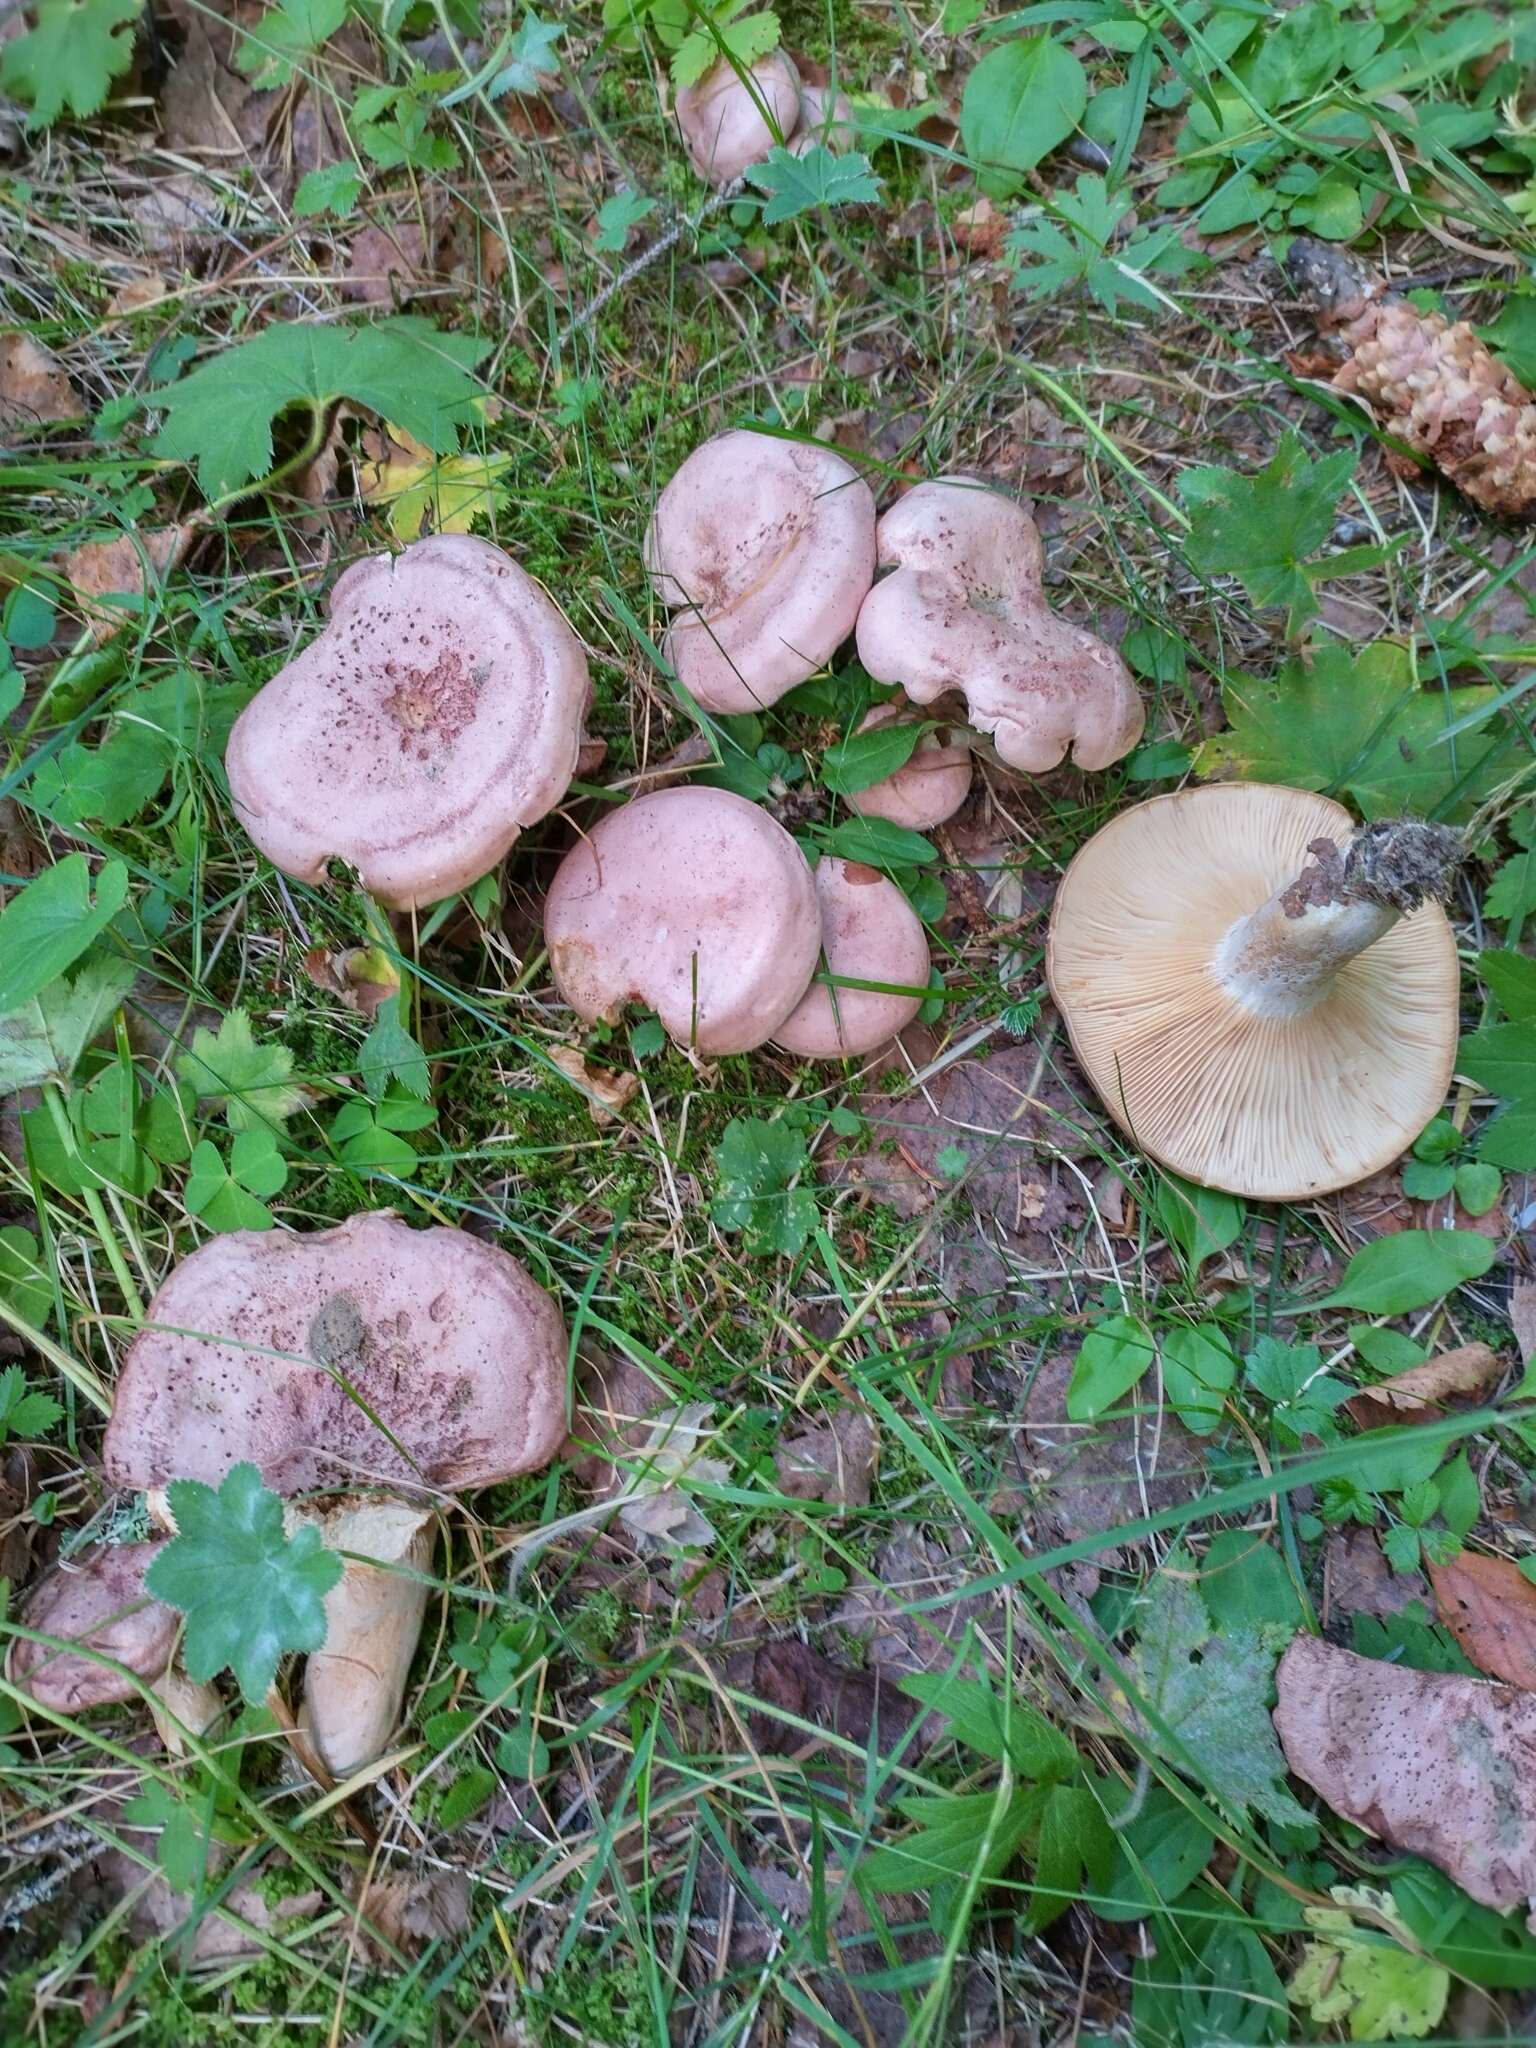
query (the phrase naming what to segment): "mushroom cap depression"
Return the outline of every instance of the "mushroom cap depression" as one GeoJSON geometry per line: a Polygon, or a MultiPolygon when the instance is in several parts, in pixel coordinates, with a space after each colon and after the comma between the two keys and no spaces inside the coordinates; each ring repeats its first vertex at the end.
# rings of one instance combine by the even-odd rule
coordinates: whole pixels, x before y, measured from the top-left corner
{"type": "MultiPolygon", "coordinates": [[[[851,809],[860,815],[877,817],[919,833],[948,821],[966,801],[972,782],[972,758],[968,743],[944,740],[937,731],[924,734],[906,763],[885,778],[844,798],[851,809]]],[[[904,707],[896,703],[876,707],[860,722],[860,733],[900,721],[904,707]]]]}
{"type": "Polygon", "coordinates": [[[728,430],[703,443],[681,465],[657,501],[645,541],[644,560],[659,599],[676,613],[667,631],[665,651],[681,683],[704,708],[723,714],[751,711],[771,704],[822,666],[852,631],[875,574],[875,505],[868,485],[850,464],[823,446],[780,441],[745,430],[728,430]]]}
{"type": "Polygon", "coordinates": [[[583,1022],[614,1021],[630,1000],[651,1007],[676,1042],[708,1056],[747,1051],[769,1039],[802,997],[815,970],[821,945],[821,922],[812,873],[794,840],[765,812],[735,794],[708,787],[688,787],[646,795],[609,814],[565,857],[548,890],[544,926],[556,987],[583,1022]]]}
{"type": "Polygon", "coordinates": [[[476,880],[499,861],[523,829],[558,805],[574,774],[591,683],[582,646],[556,606],[535,580],[489,542],[444,534],[352,565],[331,593],[328,624],[316,640],[269,681],[235,721],[225,759],[235,810],[251,839],[284,873],[315,883],[333,855],[356,866],[365,887],[390,907],[408,908],[440,899],[476,880]]]}
{"type": "Polygon", "coordinates": [[[1120,657],[1092,634],[1057,617],[1043,597],[1043,560],[1037,528],[1025,509],[973,480],[942,478],[916,485],[880,518],[877,530],[878,565],[895,571],[872,588],[861,609],[857,629],[858,653],[867,671],[879,681],[899,683],[911,698],[926,705],[951,689],[964,692],[972,725],[993,736],[999,757],[1015,768],[1036,773],[1058,766],[1069,750],[1079,769],[1102,769],[1128,752],[1141,735],[1145,715],[1133,681],[1120,657]]]}
{"type": "Polygon", "coordinates": [[[539,1468],[555,1456],[566,1430],[566,1333],[558,1308],[515,1258],[465,1232],[438,1226],[418,1231],[385,1211],[356,1215],[338,1227],[302,1236],[282,1230],[222,1234],[181,1262],[158,1291],[119,1376],[102,1462],[112,1483],[145,1490],[182,1477],[218,1484],[236,1462],[249,1458],[274,1490],[291,1493],[384,1482],[398,1489],[466,1490],[539,1468]]]}
{"type": "Polygon", "coordinates": [[[928,940],[923,925],[897,885],[871,867],[829,856],[820,860],[814,873],[822,923],[822,949],[831,975],[895,985],[915,993],[899,994],[813,983],[789,1017],[773,1034],[775,1044],[791,1054],[812,1058],[844,1058],[862,1055],[888,1042],[915,1018],[925,998],[930,966],[928,940]]]}
{"type": "Polygon", "coordinates": [[[1047,976],[1079,1061],[1102,1101],[1143,1152],[1191,1181],[1256,1198],[1299,1200],[1353,1183],[1390,1164],[1440,1107],[1451,1075],[1457,1036],[1458,966],[1453,934],[1438,903],[1426,903],[1339,967],[1328,993],[1298,1015],[1265,1015],[1244,1004],[1215,978],[1213,963],[1224,938],[1299,873],[1313,840],[1351,836],[1354,823],[1343,807],[1315,793],[1235,782],[1159,796],[1120,813],[1076,854],[1056,895],[1047,949],[1047,976]]]}
{"type": "Polygon", "coordinates": [[[764,161],[778,140],[788,141],[801,119],[801,82],[797,68],[785,51],[775,50],[749,67],[746,84],[727,60],[718,61],[697,83],[679,89],[674,102],[678,125],[693,168],[707,182],[719,189],[739,178],[749,166],[764,161]]]}
{"type": "Polygon", "coordinates": [[[6,1662],[8,1676],[42,1705],[66,1713],[140,1698],[126,1672],[152,1683],[162,1678],[172,1655],[180,1620],[177,1612],[146,1594],[143,1577],[165,1544],[155,1541],[115,1547],[99,1546],[55,1567],[34,1590],[24,1610],[25,1625],[44,1634],[81,1644],[125,1667],[120,1672],[87,1658],[21,1639],[14,1639],[6,1662]]]}

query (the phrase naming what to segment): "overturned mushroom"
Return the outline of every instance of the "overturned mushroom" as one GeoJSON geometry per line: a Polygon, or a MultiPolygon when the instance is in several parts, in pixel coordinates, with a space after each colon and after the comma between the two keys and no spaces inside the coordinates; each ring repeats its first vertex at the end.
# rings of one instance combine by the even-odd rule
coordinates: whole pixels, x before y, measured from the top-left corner
{"type": "Polygon", "coordinates": [[[1298,1200],[1360,1181],[1394,1160],[1442,1104],[1456,1047],[1459,974],[1454,939],[1439,901],[1461,850],[1456,833],[1407,820],[1354,827],[1343,807],[1311,792],[1239,783],[1156,797],[1118,815],[1077,853],[1055,898],[1047,954],[1047,978],[1081,1064],[1107,1107],[1143,1151],[1188,1179],[1250,1197],[1298,1200]]]}
{"type": "Polygon", "coordinates": [[[332,1502],[315,1520],[328,1547],[345,1555],[343,1577],[325,1598],[325,1644],[306,1658],[300,1726],[331,1776],[341,1779],[380,1756],[399,1720],[404,1690],[425,1613],[428,1589],[423,1577],[432,1559],[431,1511],[386,1497],[332,1502]]]}
{"type": "MultiPolygon", "coordinates": [[[[972,782],[972,758],[969,744],[936,731],[922,735],[907,762],[887,777],[845,797],[850,808],[861,815],[879,818],[920,833],[946,822],[965,804],[972,782]]],[[[899,702],[874,707],[857,728],[862,733],[900,720],[906,707],[899,702]]]]}
{"type": "Polygon", "coordinates": [[[776,143],[788,142],[801,118],[801,77],[792,59],[783,50],[775,50],[759,60],[742,76],[728,59],[719,61],[696,83],[679,89],[675,104],[678,125],[692,166],[701,178],[718,189],[734,182],[752,165],[764,160],[776,143]]]}
{"type": "Polygon", "coordinates": [[[812,874],[794,841],[767,813],[734,794],[704,786],[657,791],[608,814],[564,859],[551,884],[545,904],[545,933],[556,987],[583,1022],[615,1021],[625,1004],[638,1001],[654,1010],[677,1043],[710,1056],[751,1050],[771,1037],[805,993],[821,946],[821,923],[812,874]]]}
{"type": "Polygon", "coordinates": [[[338,1227],[301,1237],[282,1230],[222,1234],[181,1262],[159,1290],[121,1371],[103,1450],[105,1474],[119,1486],[148,1489],[182,1477],[218,1484],[242,1458],[256,1462],[267,1485],[287,1493],[383,1482],[394,1488],[468,1489],[539,1468],[556,1454],[566,1429],[566,1335],[558,1308],[515,1258],[465,1232],[439,1227],[417,1230],[384,1211],[356,1215],[338,1227]]]}
{"type": "Polygon", "coordinates": [[[952,689],[964,692],[971,723],[994,737],[998,755],[1012,767],[1036,773],[1058,766],[1069,750],[1078,768],[1101,769],[1126,754],[1140,737],[1145,716],[1131,676],[1118,655],[1090,633],[1057,617],[1043,597],[1043,555],[1035,523],[1023,508],[975,481],[951,477],[918,484],[882,516],[877,529],[878,565],[893,571],[867,595],[857,621],[859,659],[878,681],[899,683],[913,700],[926,705],[952,689]]]}
{"type": "Polygon", "coordinates": [[[875,574],[875,507],[869,487],[847,461],[823,446],[781,441],[744,430],[729,430],[700,445],[682,464],[657,501],[645,542],[645,563],[659,598],[676,613],[667,631],[665,651],[680,681],[702,706],[717,713],[747,712],[771,704],[820,668],[852,631],[875,574]]]}
{"type": "Polygon", "coordinates": [[[12,1641],[6,1662],[7,1676],[45,1707],[71,1713],[141,1698],[142,1688],[132,1683],[135,1677],[153,1685],[164,1679],[174,1649],[180,1616],[145,1592],[144,1575],[164,1545],[159,1541],[113,1547],[97,1546],[54,1568],[33,1591],[22,1614],[26,1627],[97,1654],[92,1657],[19,1638],[12,1641]]]}
{"type": "Polygon", "coordinates": [[[285,873],[315,883],[335,855],[357,867],[364,886],[390,907],[407,908],[441,899],[477,879],[501,859],[523,828],[544,817],[564,796],[574,772],[591,682],[581,644],[543,588],[496,547],[471,537],[442,535],[352,565],[331,592],[329,623],[316,640],[266,684],[235,722],[225,759],[236,812],[256,845],[285,873]]]}
{"type": "Polygon", "coordinates": [[[871,866],[826,856],[817,865],[815,876],[826,968],[832,977],[887,985],[882,989],[813,984],[786,1020],[773,1032],[774,1043],[794,1055],[812,1058],[842,1058],[862,1055],[886,1043],[914,1019],[924,1000],[930,965],[926,930],[899,888],[871,866]]]}

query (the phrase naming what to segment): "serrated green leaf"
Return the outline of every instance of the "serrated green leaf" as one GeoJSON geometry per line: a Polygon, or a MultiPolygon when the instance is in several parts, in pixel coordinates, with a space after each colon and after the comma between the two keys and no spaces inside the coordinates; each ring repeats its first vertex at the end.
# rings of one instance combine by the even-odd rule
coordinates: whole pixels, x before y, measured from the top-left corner
{"type": "Polygon", "coordinates": [[[257,1044],[248,1013],[237,1008],[222,1019],[216,1033],[200,1025],[194,1033],[191,1049],[177,1060],[177,1074],[201,1099],[222,1103],[228,1127],[236,1131],[284,1121],[303,1104],[303,1091],[291,1082],[294,1054],[286,1047],[277,1043],[257,1044]]]}
{"type": "Polygon", "coordinates": [[[127,71],[133,59],[134,26],[143,12],[138,0],[38,0],[33,28],[5,46],[0,55],[0,90],[30,107],[29,127],[49,126],[67,111],[82,119],[96,113],[105,103],[113,80],[127,71]]]}
{"type": "Polygon", "coordinates": [[[1206,575],[1235,574],[1256,606],[1286,606],[1292,632],[1317,606],[1303,562],[1330,538],[1337,499],[1355,469],[1357,457],[1349,448],[1315,461],[1308,458],[1296,433],[1286,433],[1270,463],[1252,476],[1216,467],[1195,467],[1183,473],[1178,489],[1191,514],[1185,549],[1191,565],[1206,575]]]}
{"type": "Polygon", "coordinates": [[[1478,955],[1477,974],[1510,1019],[1517,1021],[1536,1021],[1536,960],[1508,951],[1488,949],[1478,955]]]}
{"type": "Polygon", "coordinates": [[[99,1034],[132,987],[135,976],[133,964],[105,954],[84,963],[72,978],[56,978],[25,1006],[0,1018],[0,1093],[12,1092],[50,1080],[67,1082],[87,1046],[99,1034]]]}
{"type": "Polygon", "coordinates": [[[265,474],[272,464],[272,421],[296,404],[321,412],[342,398],[399,424],[438,455],[458,448],[458,429],[475,418],[479,387],[471,372],[491,345],[472,336],[441,333],[427,319],[399,315],[358,329],[311,323],[280,323],[218,354],[154,396],[165,417],[152,445],[156,455],[195,464],[204,495],[216,499],[265,474]]]}
{"type": "Polygon", "coordinates": [[[644,197],[629,189],[609,197],[598,210],[594,248],[605,253],[621,253],[625,248],[630,231],[642,220],[653,212],[657,203],[654,198],[644,197]]]}
{"type": "Polygon", "coordinates": [[[1335,1885],[1331,1895],[1344,1906],[1357,1905],[1371,1910],[1371,1925],[1358,1927],[1347,1910],[1306,1907],[1303,1916],[1316,1937],[1306,1943],[1286,1991],[1291,2002],[1304,2007],[1318,2026],[1347,2025],[1351,2040],[1377,2042],[1424,2038],[1439,2024],[1449,1998],[1450,1974],[1442,1965],[1401,1945],[1413,1940],[1385,1892],[1335,1885]],[[1378,1931],[1382,1917],[1401,1932],[1401,1943],[1378,1931]]]}
{"type": "Polygon", "coordinates": [[[557,23],[543,21],[534,10],[528,9],[508,48],[508,62],[496,74],[487,88],[488,96],[493,100],[511,92],[531,94],[541,90],[544,80],[560,70],[556,47],[567,31],[557,23]]]}
{"type": "Polygon", "coordinates": [[[197,1891],[205,1879],[211,1838],[207,1830],[199,1825],[188,1803],[159,1780],[152,1780],[123,1807],[123,1819],[133,1827],[158,1830],[155,1857],[173,1893],[186,1894],[197,1891]]]}
{"type": "Polygon", "coordinates": [[[732,1118],[713,1153],[721,1188],[710,1208],[715,1223],[726,1231],[742,1233],[746,1249],[753,1254],[794,1256],[802,1249],[818,1218],[813,1194],[789,1185],[808,1163],[803,1131],[783,1119],[732,1118]]]}
{"type": "Polygon", "coordinates": [[[682,87],[698,83],[718,62],[728,62],[733,58],[740,70],[748,70],[779,44],[781,29],[777,15],[768,8],[741,15],[739,5],[713,8],[710,25],[693,28],[676,43],[671,68],[673,83],[682,87]]]}
{"type": "Polygon", "coordinates": [[[362,186],[362,174],[354,164],[346,161],[339,162],[307,172],[301,180],[294,194],[293,211],[296,217],[308,218],[327,213],[344,219],[354,211],[362,186]]]}
{"type": "Polygon", "coordinates": [[[226,1668],[233,1671],[247,1701],[259,1705],[273,1682],[281,1654],[322,1648],[326,1632],[324,1597],[341,1579],[342,1558],[325,1548],[315,1527],[305,1523],[290,1538],[284,1535],[282,1500],[263,1485],[255,1464],[236,1463],[217,1490],[199,1481],[172,1480],[166,1491],[177,1534],[151,1563],[145,1582],[148,1593],[187,1614],[182,1657],[190,1677],[205,1682],[226,1668]]]}
{"type": "Polygon", "coordinates": [[[1406,651],[1383,641],[1356,655],[1344,645],[1316,647],[1309,665],[1292,658],[1268,681],[1236,675],[1224,686],[1222,699],[1229,726],[1198,749],[1194,764],[1200,776],[1224,775],[1349,796],[1368,819],[1410,813],[1455,822],[1469,816],[1496,777],[1495,767],[1479,768],[1496,742],[1485,732],[1464,732],[1453,743],[1439,740],[1450,725],[1494,700],[1495,691],[1478,688],[1424,691],[1414,683],[1406,651]]]}
{"type": "Polygon", "coordinates": [[[368,1095],[379,1100],[394,1082],[425,1101],[431,1094],[430,1070],[424,1049],[400,1021],[401,1000],[398,995],[386,999],[379,1008],[358,1055],[358,1070],[368,1095]]]}
{"type": "Polygon", "coordinates": [[[1020,1777],[1057,1782],[1070,1776],[1080,1767],[1076,1747],[1030,1704],[1016,1697],[1004,1700],[991,1683],[948,1672],[916,1673],[902,1680],[900,1690],[930,1711],[946,1716],[953,1740],[986,1756],[1009,1761],[1020,1777]]]}
{"type": "Polygon", "coordinates": [[[94,896],[90,869],[84,854],[74,853],[45,869],[14,896],[0,915],[0,1019],[20,1010],[82,957],[119,911],[127,897],[128,875],[124,862],[107,862],[95,877],[94,896]]]}
{"type": "Polygon", "coordinates": [[[60,1419],[63,1413],[62,1406],[49,1395],[30,1389],[21,1367],[13,1365],[0,1370],[0,1444],[10,1436],[28,1439],[40,1437],[60,1419]]]}
{"type": "Polygon", "coordinates": [[[342,27],[349,10],[349,0],[282,0],[282,4],[268,9],[257,24],[241,33],[235,52],[235,64],[261,89],[290,84],[300,60],[312,54],[342,27]]]}
{"type": "Polygon", "coordinates": [[[866,157],[858,152],[834,153],[818,142],[798,157],[780,145],[773,146],[763,164],[749,168],[746,178],[767,196],[761,217],[764,225],[774,225],[820,207],[880,200],[881,188],[866,157]]]}
{"type": "Polygon", "coordinates": [[[1484,902],[1485,915],[1504,921],[1522,920],[1536,912],[1536,816],[1528,814],[1511,820],[1510,831],[1522,850],[1501,865],[1490,886],[1484,902]]]}

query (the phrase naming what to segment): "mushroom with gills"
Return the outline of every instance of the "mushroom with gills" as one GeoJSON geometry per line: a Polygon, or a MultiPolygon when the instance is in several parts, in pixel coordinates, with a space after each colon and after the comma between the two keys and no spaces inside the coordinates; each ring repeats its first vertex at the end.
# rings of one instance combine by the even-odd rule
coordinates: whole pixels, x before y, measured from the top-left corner
{"type": "Polygon", "coordinates": [[[659,497],[645,539],[644,562],[659,599],[675,613],[666,633],[665,652],[684,688],[706,709],[723,715],[762,709],[817,672],[853,630],[875,568],[875,504],[867,483],[843,457],[820,445],[780,441],[745,430],[729,430],[700,445],[682,464],[659,497]]]}
{"type": "Polygon", "coordinates": [[[718,189],[734,183],[751,165],[764,161],[775,144],[787,142],[801,120],[802,90],[798,69],[785,51],[775,50],[758,60],[742,76],[732,63],[722,58],[698,81],[677,91],[675,109],[679,127],[692,166],[701,178],[718,189]]]}
{"type": "Polygon", "coordinates": [[[881,517],[877,529],[878,566],[893,571],[871,589],[858,615],[858,658],[877,681],[900,684],[910,699],[927,705],[951,690],[963,692],[971,724],[993,737],[999,757],[1011,767],[1037,773],[1056,767],[1069,752],[1078,768],[1101,769],[1129,752],[1141,735],[1145,716],[1130,673],[1117,654],[1091,634],[1056,616],[1043,595],[1043,554],[1036,525],[1023,507],[970,479],[948,477],[918,484],[881,517]]]}
{"type": "Polygon", "coordinates": [[[1231,783],[1158,796],[1118,815],[1076,854],[1055,898],[1047,950],[1047,979],[1081,1065],[1103,1102],[1143,1152],[1189,1180],[1248,1197],[1296,1201],[1361,1181],[1395,1159],[1442,1105],[1457,1043],[1459,973],[1453,934],[1439,902],[1462,851],[1458,834],[1430,823],[1377,821],[1357,830],[1345,808],[1310,791],[1231,783]]]}
{"type": "Polygon", "coordinates": [[[930,964],[925,928],[897,885],[867,865],[827,856],[818,863],[815,874],[826,966],[834,985],[815,982],[774,1035],[775,1045],[802,1058],[856,1058],[885,1044],[913,1021],[926,998],[930,964]],[[835,985],[839,979],[886,984],[882,990],[835,985]]]}
{"type": "Polygon", "coordinates": [[[464,1232],[441,1226],[416,1231],[390,1212],[377,1210],[317,1233],[235,1232],[220,1235],[182,1261],[158,1290],[122,1366],[103,1449],[104,1473],[117,1486],[148,1490],[182,1477],[218,1485],[237,1461],[254,1461],[267,1485],[284,1494],[382,1484],[402,1492],[469,1489],[535,1470],[555,1456],[566,1431],[566,1331],[556,1304],[514,1257],[464,1232]]]}
{"type": "MultiPolygon", "coordinates": [[[[969,745],[962,739],[936,731],[923,734],[906,763],[886,777],[843,798],[858,815],[876,817],[920,833],[947,822],[965,804],[972,782],[972,757],[969,745]]],[[[899,702],[877,706],[865,716],[856,730],[863,732],[901,721],[908,707],[899,702]]]]}
{"type": "Polygon", "coordinates": [[[615,1021],[630,1001],[648,1006],[677,1043],[708,1057],[748,1051],[770,1039],[807,991],[821,948],[821,921],[812,873],[795,842],[769,814],[735,794],[708,786],[656,791],[609,813],[567,854],[550,885],[543,924],[556,988],[583,1022],[615,1021]]]}
{"type": "Polygon", "coordinates": [[[440,900],[478,879],[500,861],[523,829],[547,815],[562,799],[574,775],[591,683],[581,643],[543,588],[498,548],[471,536],[440,535],[354,564],[337,580],[323,632],[260,690],[233,726],[225,762],[236,813],[252,840],[283,872],[309,883],[320,881],[332,856],[354,865],[365,889],[390,908],[403,910],[440,900]]]}
{"type": "Polygon", "coordinates": [[[199,1733],[219,1713],[218,1693],[185,1677],[172,1663],[181,1616],[145,1592],[145,1575],[164,1545],[160,1540],[117,1546],[97,1545],[56,1566],[31,1593],[21,1616],[27,1629],[79,1647],[70,1651],[20,1637],[12,1640],[6,1659],[6,1676],[44,1707],[70,1713],[141,1699],[144,1688],[133,1681],[142,1679],[152,1692],[155,1717],[167,1742],[176,1747],[180,1723],[199,1733]]]}
{"type": "Polygon", "coordinates": [[[387,1497],[349,1498],[328,1504],[314,1519],[328,1548],[344,1554],[343,1576],[325,1597],[325,1643],[306,1657],[300,1727],[331,1777],[341,1780],[379,1757],[398,1723],[404,1691],[425,1613],[432,1548],[431,1510],[387,1497]]]}

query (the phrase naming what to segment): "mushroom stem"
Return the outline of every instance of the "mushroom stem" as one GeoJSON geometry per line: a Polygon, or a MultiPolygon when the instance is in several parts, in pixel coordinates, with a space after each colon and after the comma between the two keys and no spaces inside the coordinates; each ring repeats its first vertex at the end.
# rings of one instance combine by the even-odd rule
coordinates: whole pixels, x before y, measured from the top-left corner
{"type": "Polygon", "coordinates": [[[1340,968],[1427,901],[1445,896],[1464,851],[1460,835],[1447,828],[1419,821],[1376,821],[1359,829],[1342,848],[1326,837],[1309,842],[1311,861],[1296,878],[1228,930],[1217,949],[1211,970],[1225,991],[1255,1015],[1280,1018],[1302,1015],[1326,997],[1340,968]]]}

